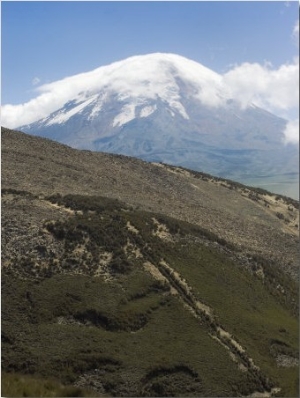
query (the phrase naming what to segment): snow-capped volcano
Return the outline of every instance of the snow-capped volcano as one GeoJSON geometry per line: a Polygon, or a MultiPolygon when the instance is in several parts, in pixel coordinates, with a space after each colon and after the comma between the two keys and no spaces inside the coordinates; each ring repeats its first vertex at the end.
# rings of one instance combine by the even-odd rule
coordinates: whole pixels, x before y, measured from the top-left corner
{"type": "Polygon", "coordinates": [[[114,96],[114,100],[125,104],[121,111],[114,120],[111,126],[122,125],[135,118],[135,112],[137,108],[137,116],[147,117],[157,109],[151,104],[158,99],[162,100],[173,112],[178,113],[185,119],[190,119],[180,99],[185,96],[197,99],[206,104],[215,106],[223,102],[226,89],[222,83],[222,77],[216,73],[195,62],[174,54],[152,54],[145,56],[137,56],[99,68],[86,74],[78,75],[44,86],[44,90],[51,90],[53,86],[60,84],[62,88],[68,86],[67,91],[74,96],[67,101],[72,107],[71,109],[63,107],[55,116],[49,116],[43,120],[48,125],[63,123],[76,114],[82,112],[88,105],[90,111],[89,120],[96,118],[102,110],[109,97],[114,96]],[[185,91],[182,85],[183,81],[185,85],[185,91]],[[81,84],[80,79],[81,75],[83,79],[81,84]],[[127,100],[131,104],[126,104],[127,100]]]}
{"type": "Polygon", "coordinates": [[[40,120],[19,128],[25,132],[50,138],[77,148],[95,150],[116,153],[139,157],[148,160],[176,164],[242,181],[248,177],[297,172],[298,168],[297,152],[295,148],[285,147],[283,143],[286,121],[252,104],[246,106],[232,96],[230,87],[224,83],[222,76],[198,63],[178,55],[157,53],[148,55],[137,56],[98,68],[90,72],[77,75],[43,86],[43,92],[53,94],[53,111],[40,120]]]}

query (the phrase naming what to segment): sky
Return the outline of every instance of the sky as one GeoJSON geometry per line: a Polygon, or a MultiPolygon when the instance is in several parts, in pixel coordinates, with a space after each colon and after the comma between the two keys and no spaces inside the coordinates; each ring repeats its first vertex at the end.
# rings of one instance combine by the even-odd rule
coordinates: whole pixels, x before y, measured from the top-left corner
{"type": "Polygon", "coordinates": [[[70,76],[85,72],[132,56],[158,52],[175,53],[198,62],[224,76],[238,94],[250,100],[256,98],[258,103],[279,116],[285,117],[290,121],[286,135],[292,143],[298,141],[299,65],[299,1],[213,1],[123,2],[81,1],[27,2],[1,1],[2,40],[1,44],[2,66],[2,118],[8,127],[17,127],[11,124],[9,115],[16,114],[21,126],[30,100],[37,98],[45,85],[70,76]]]}

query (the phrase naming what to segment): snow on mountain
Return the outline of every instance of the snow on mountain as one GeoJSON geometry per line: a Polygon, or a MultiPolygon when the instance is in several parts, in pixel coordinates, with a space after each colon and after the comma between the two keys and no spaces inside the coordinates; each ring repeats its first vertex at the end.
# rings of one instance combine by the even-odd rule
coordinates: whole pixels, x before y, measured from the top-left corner
{"type": "Polygon", "coordinates": [[[138,116],[143,117],[147,117],[149,116],[157,109],[155,105],[153,106],[146,106],[140,111],[140,115],[138,116]]]}
{"type": "MultiPolygon", "coordinates": [[[[64,123],[68,120],[73,116],[79,113],[88,105],[95,101],[95,96],[91,96],[93,97],[85,101],[81,102],[80,103],[69,110],[67,109],[63,109],[59,111],[57,115],[53,118],[50,118],[46,123],[47,127],[48,126],[55,124],[60,124],[64,123]]],[[[75,104],[77,104],[76,101],[75,104]]]]}
{"type": "Polygon", "coordinates": [[[113,127],[117,126],[121,126],[127,123],[135,118],[135,104],[126,104],[122,109],[121,113],[116,116],[113,121],[113,127]]]}
{"type": "Polygon", "coordinates": [[[178,55],[157,53],[148,55],[137,56],[98,68],[90,72],[74,76],[43,86],[44,93],[51,92],[54,97],[52,112],[41,119],[19,129],[26,132],[51,138],[74,147],[122,154],[139,157],[151,161],[160,161],[179,165],[242,181],[250,177],[267,176],[288,173],[298,173],[298,158],[297,149],[283,144],[286,121],[252,104],[246,106],[232,96],[230,87],[225,84],[222,76],[198,63],[178,55]]]}

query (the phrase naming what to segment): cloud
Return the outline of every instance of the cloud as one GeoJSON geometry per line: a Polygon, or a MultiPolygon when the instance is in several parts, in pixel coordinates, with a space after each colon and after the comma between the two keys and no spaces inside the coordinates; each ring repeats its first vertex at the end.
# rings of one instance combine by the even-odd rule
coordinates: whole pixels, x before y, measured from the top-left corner
{"type": "Polygon", "coordinates": [[[32,84],[33,85],[37,85],[41,82],[40,78],[36,77],[34,79],[33,77],[32,84]]]}
{"type": "Polygon", "coordinates": [[[48,115],[48,114],[61,107],[64,103],[62,98],[58,99],[52,93],[48,93],[39,96],[35,98],[24,104],[16,105],[4,105],[2,108],[1,122],[3,126],[13,128],[28,124],[38,120],[48,115]]]}
{"type": "Polygon", "coordinates": [[[284,133],[285,137],[285,142],[286,144],[291,143],[295,144],[295,143],[299,142],[299,119],[295,120],[294,120],[287,123],[284,133]]]}
{"type": "Polygon", "coordinates": [[[298,21],[296,21],[293,31],[293,36],[296,37],[294,36],[298,37],[299,35],[299,18],[298,21]]]}
{"type": "Polygon", "coordinates": [[[297,20],[293,29],[293,33],[292,36],[296,41],[296,42],[299,46],[299,20],[297,20]]]}
{"type": "Polygon", "coordinates": [[[290,109],[298,108],[299,100],[299,91],[297,88],[299,84],[299,63],[297,58],[292,64],[285,64],[276,69],[269,64],[261,65],[257,63],[245,63],[236,66],[222,76],[229,89],[232,97],[239,101],[243,108],[252,103],[269,111],[282,116],[287,115],[290,109]]]}
{"type": "Polygon", "coordinates": [[[47,116],[64,105],[71,98],[75,96],[84,89],[84,84],[89,83],[87,78],[84,80],[84,74],[80,74],[51,83],[40,86],[35,89],[38,95],[37,97],[23,104],[15,105],[9,104],[2,106],[2,125],[11,128],[13,128],[32,123],[47,116]]]}

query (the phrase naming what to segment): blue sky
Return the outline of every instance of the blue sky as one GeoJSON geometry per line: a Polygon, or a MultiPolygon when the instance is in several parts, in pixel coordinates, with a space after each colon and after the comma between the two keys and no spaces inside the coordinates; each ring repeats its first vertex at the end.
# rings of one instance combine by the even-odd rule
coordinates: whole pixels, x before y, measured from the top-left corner
{"type": "Polygon", "coordinates": [[[35,88],[39,85],[44,84],[72,75],[90,70],[135,55],[157,52],[172,52],[197,61],[219,73],[227,72],[233,65],[246,62],[263,64],[267,61],[272,63],[272,67],[277,68],[286,63],[292,63],[299,50],[293,32],[298,19],[299,2],[226,2],[90,2],[86,1],[80,2],[16,2],[2,1],[2,104],[20,104],[36,96],[35,88]]]}

